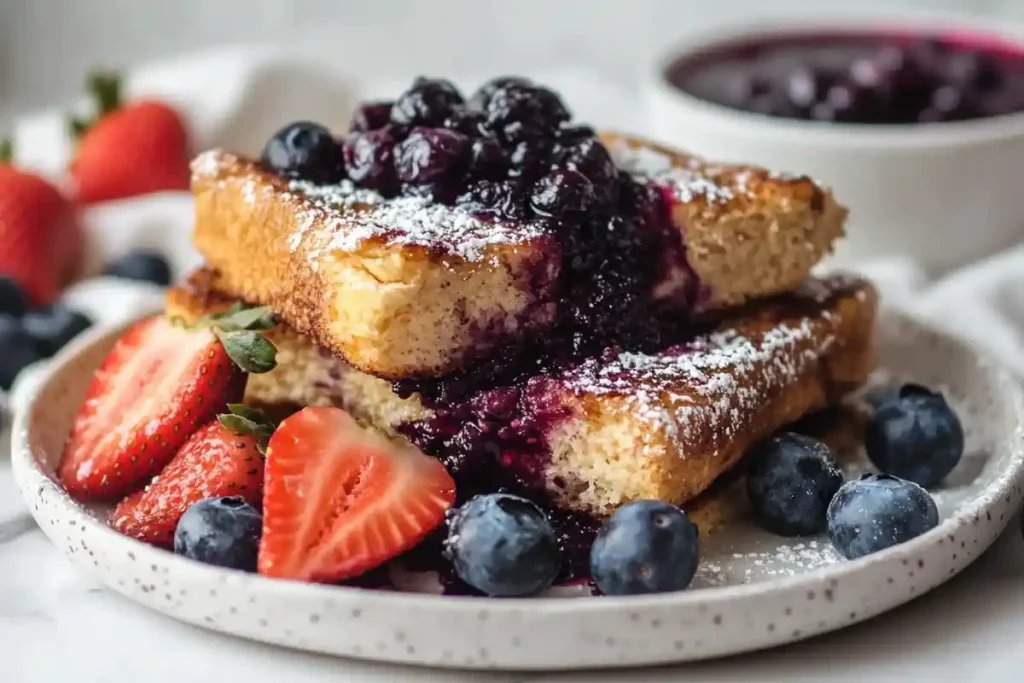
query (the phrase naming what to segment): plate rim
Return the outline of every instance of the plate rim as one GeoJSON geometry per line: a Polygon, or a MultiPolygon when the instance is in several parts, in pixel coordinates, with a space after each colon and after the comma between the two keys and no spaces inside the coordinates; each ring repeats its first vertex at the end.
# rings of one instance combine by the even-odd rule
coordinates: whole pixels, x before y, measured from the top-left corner
{"type": "MultiPolygon", "coordinates": [[[[1024,478],[1024,386],[1006,366],[977,347],[913,314],[890,309],[881,311],[878,324],[910,324],[924,334],[932,334],[953,345],[991,375],[991,380],[999,385],[1001,396],[1011,398],[1017,418],[1015,432],[999,437],[1009,439],[1015,435],[1019,443],[1008,462],[976,496],[933,529],[909,541],[871,555],[819,567],[795,575],[776,577],[748,584],[703,587],[699,590],[638,596],[603,596],[599,599],[572,597],[518,598],[491,598],[388,591],[283,580],[200,564],[117,533],[73,498],[43,469],[30,441],[31,427],[41,409],[37,396],[68,366],[72,365],[95,345],[112,342],[114,336],[138,320],[159,311],[152,311],[122,323],[97,326],[72,343],[51,362],[44,377],[35,385],[24,409],[14,417],[11,454],[15,480],[32,516],[39,522],[39,504],[47,489],[63,504],[62,516],[99,533],[106,543],[117,544],[146,564],[157,560],[189,580],[204,583],[238,582],[280,600],[322,592],[325,598],[366,601],[391,609],[402,607],[457,617],[479,614],[482,609],[494,614],[495,618],[521,616],[526,608],[539,618],[575,613],[591,618],[670,605],[681,608],[709,607],[767,596],[801,587],[842,580],[878,564],[918,557],[923,551],[976,519],[1000,499],[1019,495],[1024,478]]],[[[45,524],[39,523],[50,539],[67,556],[69,549],[51,537],[45,524]]],[[[106,573],[99,580],[122,594],[106,573]]],[[[129,595],[132,601],[154,609],[129,595]]],[[[167,615],[186,622],[181,616],[167,615]]]]}

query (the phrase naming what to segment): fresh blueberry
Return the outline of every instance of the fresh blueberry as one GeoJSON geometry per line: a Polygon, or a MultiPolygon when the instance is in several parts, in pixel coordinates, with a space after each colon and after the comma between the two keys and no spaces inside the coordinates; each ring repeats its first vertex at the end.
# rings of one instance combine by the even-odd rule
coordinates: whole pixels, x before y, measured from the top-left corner
{"type": "Polygon", "coordinates": [[[490,494],[474,497],[455,511],[450,521],[446,549],[458,576],[469,585],[491,596],[508,597],[532,595],[544,590],[552,584],[560,569],[561,557],[554,532],[544,512],[529,500],[507,494],[490,494]]]}
{"type": "Polygon", "coordinates": [[[397,140],[393,126],[386,126],[376,129],[350,135],[343,146],[346,171],[351,180],[363,187],[378,190],[388,194],[396,187],[396,181],[394,172],[393,153],[397,140]]]}
{"type": "Polygon", "coordinates": [[[320,125],[308,122],[295,122],[276,132],[265,145],[261,157],[262,162],[271,170],[284,176],[310,181],[319,184],[329,184],[337,182],[343,178],[344,165],[340,146],[327,129],[320,125]]]}
{"type": "Polygon", "coordinates": [[[590,568],[593,579],[599,590],[606,595],[627,595],[679,591],[687,588],[695,573],[699,559],[698,529],[679,508],[661,501],[636,501],[620,507],[603,526],[598,533],[590,552],[590,568]]]}
{"type": "Polygon", "coordinates": [[[247,571],[256,571],[258,549],[262,530],[262,515],[241,497],[217,497],[200,500],[189,507],[178,521],[174,537],[174,551],[182,556],[208,564],[247,571]]]}
{"type": "Polygon", "coordinates": [[[469,141],[467,137],[457,132],[444,129],[419,127],[413,129],[405,140],[397,146],[395,153],[395,170],[401,182],[419,185],[425,185],[456,174],[463,168],[469,149],[469,141]]]}
{"type": "Polygon", "coordinates": [[[128,254],[109,264],[103,272],[107,275],[126,279],[150,282],[162,286],[170,285],[171,273],[169,264],[160,254],[151,251],[139,250],[128,254]]]}
{"type": "Polygon", "coordinates": [[[24,315],[29,308],[29,300],[25,292],[16,281],[9,277],[0,275],[0,314],[2,314],[18,317],[24,315]]]}
{"type": "Polygon", "coordinates": [[[42,356],[39,346],[33,338],[23,327],[20,320],[8,315],[0,314],[0,374],[0,387],[9,390],[19,372],[28,365],[39,360],[42,356]]]}
{"type": "Polygon", "coordinates": [[[887,475],[866,474],[859,479],[844,484],[830,503],[827,514],[829,536],[835,548],[849,560],[864,556],[907,541],[928,531],[938,525],[938,512],[934,501],[927,491],[912,482],[887,475]]]}
{"type": "Polygon", "coordinates": [[[963,455],[965,444],[963,427],[958,417],[941,394],[918,385],[906,384],[901,387],[896,395],[881,403],[867,423],[865,433],[865,446],[869,459],[882,472],[914,482],[926,488],[936,485],[954,469],[963,455]]]}
{"type": "Polygon", "coordinates": [[[843,477],[833,460],[831,452],[825,444],[808,436],[789,432],[776,435],[761,443],[751,455],[751,465],[747,480],[747,491],[757,523],[765,529],[782,536],[804,536],[819,533],[826,528],[826,512],[830,501],[843,483],[843,477]]]}
{"type": "Polygon", "coordinates": [[[350,126],[350,132],[365,132],[382,128],[390,121],[390,113],[394,103],[390,101],[376,101],[366,103],[360,106],[354,114],[350,126]]]}
{"type": "Polygon", "coordinates": [[[463,103],[463,98],[457,89],[451,82],[441,79],[429,79],[421,77],[416,79],[412,87],[400,95],[392,107],[390,116],[393,123],[405,126],[425,126],[432,127],[441,126],[452,110],[463,103]]]}
{"type": "Polygon", "coordinates": [[[530,201],[531,206],[538,215],[546,217],[559,217],[586,212],[594,203],[595,197],[593,185],[581,172],[569,170],[557,170],[541,178],[534,186],[530,201]]]}
{"type": "Polygon", "coordinates": [[[49,357],[55,354],[77,335],[87,329],[92,323],[89,317],[58,302],[47,307],[29,312],[23,317],[22,322],[23,329],[35,340],[43,357],[49,357]]]}

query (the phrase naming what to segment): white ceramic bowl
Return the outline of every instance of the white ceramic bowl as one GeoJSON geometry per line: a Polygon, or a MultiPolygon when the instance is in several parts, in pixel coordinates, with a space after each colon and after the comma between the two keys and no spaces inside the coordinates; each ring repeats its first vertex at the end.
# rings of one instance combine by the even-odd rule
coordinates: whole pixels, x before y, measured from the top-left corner
{"type": "Polygon", "coordinates": [[[1024,48],[1024,27],[952,16],[888,11],[843,13],[825,9],[804,12],[798,17],[779,16],[683,34],[656,64],[647,82],[647,103],[653,131],[660,139],[714,160],[760,164],[779,171],[807,174],[833,188],[839,200],[851,208],[848,237],[838,249],[834,263],[843,265],[879,255],[910,254],[934,272],[955,267],[1024,240],[1024,113],[962,122],[912,126],[836,124],[766,117],[706,102],[673,87],[666,79],[666,70],[676,59],[724,44],[788,35],[872,31],[978,35],[1024,48]]]}

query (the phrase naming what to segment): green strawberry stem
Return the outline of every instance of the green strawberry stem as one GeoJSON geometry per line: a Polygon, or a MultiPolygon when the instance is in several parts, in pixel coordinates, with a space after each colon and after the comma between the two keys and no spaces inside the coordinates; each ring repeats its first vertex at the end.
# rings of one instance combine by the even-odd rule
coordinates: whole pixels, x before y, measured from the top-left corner
{"type": "Polygon", "coordinates": [[[13,139],[8,136],[0,138],[0,163],[9,163],[13,162],[14,156],[14,150],[13,139]]]}
{"type": "Polygon", "coordinates": [[[75,138],[79,138],[93,125],[101,118],[120,107],[122,92],[122,79],[118,73],[97,71],[90,74],[86,81],[86,89],[93,101],[95,112],[91,118],[72,117],[70,121],[70,129],[75,138]]]}
{"type": "Polygon", "coordinates": [[[218,415],[218,422],[233,433],[240,436],[251,436],[255,437],[258,451],[265,456],[268,442],[277,426],[260,410],[243,404],[227,404],[228,414],[218,415]]]}

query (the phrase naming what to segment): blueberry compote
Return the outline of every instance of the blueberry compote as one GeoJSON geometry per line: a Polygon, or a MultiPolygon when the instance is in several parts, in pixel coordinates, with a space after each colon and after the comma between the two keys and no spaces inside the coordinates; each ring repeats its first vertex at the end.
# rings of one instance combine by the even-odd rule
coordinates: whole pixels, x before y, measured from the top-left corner
{"type": "Polygon", "coordinates": [[[738,109],[779,117],[868,124],[912,124],[967,120],[1024,111],[1024,51],[981,36],[948,36],[912,37],[896,34],[843,33],[830,35],[801,35],[766,38],[758,42],[730,43],[681,59],[667,69],[667,77],[674,86],[702,99],[738,109]]]}
{"type": "MultiPolygon", "coordinates": [[[[613,357],[622,350],[658,350],[679,340],[679,308],[688,306],[696,292],[686,288],[673,301],[655,300],[654,292],[666,269],[688,271],[681,238],[671,219],[670,193],[620,171],[593,129],[572,123],[570,113],[555,92],[522,78],[506,77],[487,82],[467,100],[448,80],[419,78],[392,103],[376,101],[359,108],[346,141],[315,140],[317,145],[333,144],[342,148],[346,177],[356,185],[389,197],[404,195],[426,196],[487,221],[543,225],[562,255],[556,323],[540,338],[505,347],[453,374],[435,378],[413,378],[395,382],[394,390],[404,397],[417,392],[436,417],[403,426],[400,430],[423,450],[442,459],[457,482],[460,499],[500,490],[545,499],[548,433],[567,417],[559,374],[572,365],[593,357],[613,357]]],[[[598,527],[592,519],[552,512],[552,521],[565,556],[563,580],[585,572],[590,543],[598,527]]],[[[293,150],[286,158],[330,156],[322,151],[293,150]]],[[[428,541],[417,555],[438,560],[428,541]]],[[[495,334],[494,330],[478,330],[482,341],[495,334]]]]}

